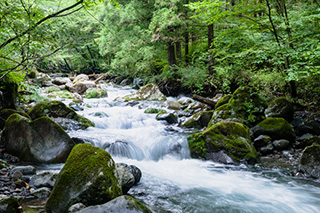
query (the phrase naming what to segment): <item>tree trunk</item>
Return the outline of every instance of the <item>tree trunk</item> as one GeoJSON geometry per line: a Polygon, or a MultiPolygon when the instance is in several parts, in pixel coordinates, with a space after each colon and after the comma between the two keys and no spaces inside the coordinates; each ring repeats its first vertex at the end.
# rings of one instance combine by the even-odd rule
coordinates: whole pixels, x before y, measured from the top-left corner
{"type": "Polygon", "coordinates": [[[215,25],[212,24],[208,25],[208,44],[209,60],[208,65],[209,73],[210,75],[214,74],[215,70],[214,72],[213,66],[214,62],[213,53],[214,45],[213,47],[214,31],[214,26],[215,25]]]}
{"type": "Polygon", "coordinates": [[[174,65],[176,65],[175,48],[175,47],[173,43],[169,42],[168,45],[168,53],[167,51],[168,57],[168,65],[169,69],[174,65]]]}
{"type": "Polygon", "coordinates": [[[185,34],[185,61],[187,65],[189,62],[189,34],[187,31],[185,34]]]}
{"type": "Polygon", "coordinates": [[[175,45],[176,49],[175,48],[176,55],[177,60],[178,58],[178,63],[180,63],[182,59],[181,48],[181,43],[179,42],[178,41],[175,45]]]}

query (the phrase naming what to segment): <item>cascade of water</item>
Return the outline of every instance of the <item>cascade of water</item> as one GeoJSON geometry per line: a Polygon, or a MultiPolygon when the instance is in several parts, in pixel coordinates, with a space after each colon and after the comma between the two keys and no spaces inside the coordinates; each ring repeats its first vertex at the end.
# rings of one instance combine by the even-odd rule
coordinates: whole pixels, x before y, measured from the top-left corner
{"type": "Polygon", "coordinates": [[[271,178],[263,173],[263,170],[254,171],[244,166],[227,166],[210,162],[191,159],[185,134],[165,131],[167,124],[156,120],[154,114],[145,114],[143,107],[160,107],[161,103],[145,102],[132,107],[122,103],[112,101],[117,97],[133,92],[133,90],[126,88],[107,87],[108,93],[108,98],[84,100],[92,106],[79,113],[93,121],[97,127],[91,127],[86,130],[69,132],[70,135],[85,139],[94,145],[102,148],[109,152],[117,162],[123,162],[138,166],[142,171],[143,175],[139,185],[131,189],[129,193],[143,200],[155,212],[320,212],[320,192],[319,187],[298,180],[290,177],[283,178],[278,171],[269,171],[275,175],[271,178]]]}

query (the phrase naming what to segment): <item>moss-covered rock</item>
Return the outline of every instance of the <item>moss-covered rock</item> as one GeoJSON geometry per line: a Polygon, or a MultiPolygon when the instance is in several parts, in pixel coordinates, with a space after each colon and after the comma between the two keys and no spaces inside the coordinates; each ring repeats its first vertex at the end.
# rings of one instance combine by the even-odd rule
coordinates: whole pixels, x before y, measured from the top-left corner
{"type": "Polygon", "coordinates": [[[182,127],[189,128],[196,128],[200,129],[207,126],[212,117],[213,113],[212,111],[202,111],[204,112],[199,112],[195,114],[184,122],[182,125],[182,127]]]}
{"type": "Polygon", "coordinates": [[[127,101],[135,100],[136,101],[146,100],[153,101],[164,101],[166,100],[166,96],[160,92],[159,88],[157,85],[153,84],[147,84],[134,93],[126,96],[123,98],[127,101]]]}
{"type": "Polygon", "coordinates": [[[23,211],[21,206],[20,205],[19,201],[15,198],[11,197],[12,198],[7,198],[0,201],[0,213],[22,213],[23,211]]]}
{"type": "Polygon", "coordinates": [[[106,97],[107,95],[107,91],[104,89],[102,88],[98,88],[99,87],[95,88],[91,88],[86,91],[84,95],[84,97],[89,99],[92,98],[99,98],[106,97]]]}
{"type": "Polygon", "coordinates": [[[166,110],[162,109],[152,108],[149,108],[145,109],[144,113],[149,114],[156,114],[160,112],[160,111],[164,113],[166,113],[166,110]]]}
{"type": "Polygon", "coordinates": [[[50,93],[60,91],[60,88],[57,86],[51,86],[46,88],[45,89],[45,93],[50,93]]]}
{"type": "Polygon", "coordinates": [[[99,148],[95,147],[90,144],[79,144],[74,147],[61,171],[60,171],[58,179],[46,204],[46,208],[48,212],[67,212],[68,208],[77,203],[82,203],[87,206],[93,205],[102,204],[122,195],[121,186],[119,181],[117,178],[117,173],[114,162],[109,153],[99,148]]]}
{"type": "Polygon", "coordinates": [[[75,144],[65,131],[57,124],[48,117],[42,117],[33,121],[16,113],[8,117],[1,139],[0,144],[5,148],[7,152],[20,158],[21,160],[33,162],[48,163],[63,163],[67,158],[72,148],[75,144]]]}
{"type": "Polygon", "coordinates": [[[254,139],[255,138],[261,135],[266,135],[270,136],[273,140],[285,139],[289,141],[290,141],[291,144],[294,143],[295,139],[296,136],[292,126],[283,118],[268,118],[259,123],[251,129],[253,134],[254,139]]]}
{"type": "Polygon", "coordinates": [[[229,121],[222,121],[199,133],[193,134],[188,137],[188,142],[190,149],[192,157],[198,157],[207,159],[216,160],[211,158],[212,153],[218,153],[222,151],[234,161],[237,162],[244,160],[250,161],[255,160],[257,156],[257,152],[252,144],[249,132],[249,128],[246,126],[237,122],[229,121]]]}
{"type": "Polygon", "coordinates": [[[90,213],[94,212],[96,213],[109,212],[113,212],[140,213],[151,213],[152,211],[150,210],[144,205],[140,202],[135,199],[134,198],[127,195],[123,195],[112,200],[111,201],[101,205],[92,206],[81,210],[79,213],[90,213]]]}
{"type": "Polygon", "coordinates": [[[293,104],[284,97],[279,97],[268,103],[268,105],[265,111],[265,115],[267,118],[272,117],[281,117],[285,119],[290,122],[291,120],[292,122],[294,111],[293,104]]]}
{"type": "Polygon", "coordinates": [[[8,117],[13,114],[16,113],[20,114],[21,115],[30,119],[29,115],[27,113],[11,109],[2,109],[0,112],[0,129],[3,129],[5,125],[5,123],[8,117]]]}
{"type": "MultiPolygon", "coordinates": [[[[236,113],[230,104],[225,104],[221,106],[214,110],[213,114],[211,118],[211,119],[208,124],[208,127],[210,127],[215,124],[221,121],[226,120],[232,120],[237,119],[237,117],[236,113]]],[[[243,123],[243,121],[239,119],[238,119],[240,123],[243,123]]]]}
{"type": "Polygon", "coordinates": [[[316,178],[320,178],[320,145],[318,144],[314,144],[311,146],[309,146],[305,148],[301,157],[300,160],[298,167],[298,171],[308,177],[316,178]]]}
{"type": "Polygon", "coordinates": [[[59,101],[47,101],[45,102],[41,102],[37,104],[28,111],[28,113],[32,119],[35,119],[43,116],[47,116],[51,118],[59,124],[66,129],[83,129],[87,128],[91,126],[95,126],[93,122],[86,118],[78,114],[72,109],[66,106],[63,102],[59,101]],[[66,122],[68,124],[68,122],[72,124],[70,125],[65,125],[66,122]]]}
{"type": "Polygon", "coordinates": [[[216,109],[221,106],[228,103],[232,96],[232,94],[228,94],[224,96],[220,99],[219,100],[215,106],[215,110],[216,109]]]}

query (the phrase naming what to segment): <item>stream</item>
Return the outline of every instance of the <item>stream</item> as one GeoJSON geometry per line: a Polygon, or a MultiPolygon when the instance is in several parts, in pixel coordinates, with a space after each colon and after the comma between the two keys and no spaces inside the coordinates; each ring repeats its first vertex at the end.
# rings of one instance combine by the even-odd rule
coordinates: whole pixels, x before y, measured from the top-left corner
{"type": "MultiPolygon", "coordinates": [[[[320,212],[320,183],[316,181],[300,179],[289,175],[283,170],[277,169],[266,169],[256,166],[236,165],[225,165],[208,161],[203,161],[195,159],[191,159],[187,142],[187,134],[182,131],[171,131],[179,128],[174,126],[170,127],[165,121],[157,121],[154,114],[145,114],[144,110],[148,107],[160,108],[162,103],[143,101],[134,106],[128,106],[127,103],[113,101],[117,97],[132,93],[134,90],[128,87],[116,87],[104,85],[108,92],[108,97],[99,99],[83,99],[88,106],[78,113],[88,118],[95,123],[96,127],[91,127],[87,129],[67,132],[72,137],[81,138],[88,142],[109,152],[117,163],[126,163],[130,165],[135,165],[142,170],[142,177],[139,184],[130,189],[128,193],[143,202],[154,212],[271,212],[320,212]]],[[[62,168],[58,166],[57,170],[62,168]]]]}

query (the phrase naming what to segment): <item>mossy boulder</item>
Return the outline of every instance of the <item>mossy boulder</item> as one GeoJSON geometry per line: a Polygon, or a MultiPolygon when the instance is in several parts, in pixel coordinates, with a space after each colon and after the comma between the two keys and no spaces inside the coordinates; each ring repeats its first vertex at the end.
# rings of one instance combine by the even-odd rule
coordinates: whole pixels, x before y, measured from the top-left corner
{"type": "Polygon", "coordinates": [[[226,95],[225,95],[220,99],[219,100],[215,106],[215,110],[216,109],[223,105],[228,103],[232,96],[232,94],[228,94],[226,95]]]}
{"type": "Polygon", "coordinates": [[[242,122],[251,127],[252,126],[264,119],[264,111],[266,107],[266,101],[251,88],[247,87],[240,87],[234,92],[228,102],[228,103],[221,105],[223,103],[230,97],[226,97],[226,99],[221,101],[217,107],[214,112],[211,120],[208,125],[209,127],[214,124],[223,120],[230,120],[235,121],[242,122]]]}
{"type": "Polygon", "coordinates": [[[207,129],[202,132],[193,134],[188,137],[188,142],[192,158],[202,158],[216,161],[215,154],[223,152],[226,155],[231,158],[233,162],[238,162],[242,160],[245,160],[249,162],[254,161],[257,157],[257,152],[254,147],[251,140],[248,127],[244,125],[237,122],[229,121],[221,121],[207,129]]]}
{"type": "Polygon", "coordinates": [[[213,113],[212,111],[202,111],[204,112],[199,112],[195,114],[184,122],[182,125],[182,127],[189,128],[196,128],[200,129],[207,126],[212,117],[213,113]]]}
{"type": "Polygon", "coordinates": [[[152,108],[149,108],[145,109],[144,113],[149,114],[156,114],[160,112],[166,113],[166,110],[162,109],[152,108]]]}
{"type": "Polygon", "coordinates": [[[5,123],[8,117],[13,114],[16,113],[20,114],[21,115],[30,119],[29,115],[27,113],[11,109],[2,109],[0,112],[0,129],[3,129],[5,125],[5,123]]]}
{"type": "Polygon", "coordinates": [[[279,97],[268,103],[268,105],[265,111],[265,115],[267,118],[272,117],[281,117],[285,119],[290,122],[293,118],[294,112],[293,104],[284,97],[279,97]]]}
{"type": "Polygon", "coordinates": [[[93,206],[86,208],[82,209],[79,213],[90,213],[94,212],[97,213],[112,212],[139,213],[151,213],[153,212],[140,202],[135,199],[134,198],[127,195],[123,195],[123,196],[118,197],[104,204],[100,205],[93,206]]]}
{"type": "Polygon", "coordinates": [[[300,160],[298,167],[298,171],[308,177],[316,178],[320,178],[320,145],[318,144],[314,144],[311,146],[309,146],[305,148],[301,157],[300,160]]]}
{"type": "Polygon", "coordinates": [[[57,124],[48,117],[41,117],[33,121],[19,114],[15,113],[8,118],[1,138],[0,145],[4,147],[8,153],[16,156],[25,161],[45,163],[63,163],[67,158],[71,150],[75,144],[65,131],[57,124]]]}
{"type": "Polygon", "coordinates": [[[22,207],[21,207],[19,202],[18,199],[12,197],[10,198],[6,198],[0,201],[0,213],[18,213],[23,212],[22,207]]]}
{"type": "Polygon", "coordinates": [[[96,88],[96,84],[92,81],[88,81],[86,80],[84,81],[80,79],[81,80],[75,81],[74,81],[73,85],[71,85],[67,84],[66,87],[69,88],[69,91],[75,93],[77,93],[83,95],[87,90],[92,88],[96,88]]]}
{"type": "Polygon", "coordinates": [[[251,129],[254,138],[256,138],[261,135],[266,135],[270,136],[273,140],[285,139],[289,141],[290,141],[291,144],[294,143],[296,136],[293,127],[283,118],[267,118],[252,128],[251,129]]]}
{"type": "Polygon", "coordinates": [[[166,96],[165,95],[161,93],[158,86],[154,84],[147,84],[134,93],[131,94],[124,97],[125,100],[128,101],[134,100],[135,101],[140,101],[144,100],[153,101],[164,101],[166,100],[166,96]]]}
{"type": "Polygon", "coordinates": [[[58,179],[46,204],[46,208],[48,212],[66,212],[73,204],[82,203],[87,206],[101,204],[105,203],[117,197],[122,195],[121,185],[117,177],[117,173],[114,162],[109,153],[99,148],[95,147],[90,144],[78,144],[73,149],[59,174],[58,179]]]}
{"type": "Polygon", "coordinates": [[[107,95],[107,91],[104,89],[102,88],[98,88],[99,87],[95,88],[91,88],[86,91],[84,95],[84,97],[89,99],[92,98],[99,98],[106,97],[107,95]]]}
{"type": "Polygon", "coordinates": [[[85,129],[91,126],[95,126],[93,122],[86,118],[78,114],[72,109],[66,106],[63,102],[59,101],[47,101],[45,102],[41,102],[37,104],[28,111],[28,113],[32,119],[35,119],[43,116],[47,116],[51,118],[65,129],[85,129]]]}

